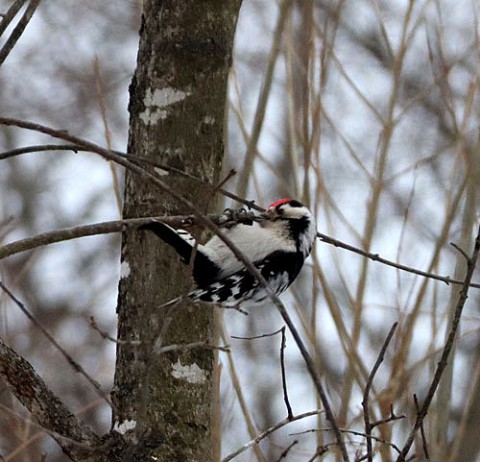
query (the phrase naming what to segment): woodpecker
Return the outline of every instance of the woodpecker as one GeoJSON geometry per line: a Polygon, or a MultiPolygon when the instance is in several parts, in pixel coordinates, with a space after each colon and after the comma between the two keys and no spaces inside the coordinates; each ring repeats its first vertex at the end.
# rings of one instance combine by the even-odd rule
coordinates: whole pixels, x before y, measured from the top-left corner
{"type": "MultiPolygon", "coordinates": [[[[287,198],[274,201],[263,214],[259,215],[259,221],[254,221],[252,225],[239,223],[229,228],[222,228],[223,233],[258,269],[276,294],[280,294],[288,288],[296,278],[311,250],[316,237],[316,225],[312,213],[299,201],[287,198]]],[[[235,256],[227,245],[216,234],[205,245],[197,244],[192,235],[183,229],[176,229],[157,221],[153,221],[139,228],[152,231],[157,236],[175,249],[184,263],[189,264],[193,254],[193,278],[197,287],[186,296],[193,301],[218,304],[227,307],[249,306],[262,303],[268,296],[266,290],[235,256]]]]}

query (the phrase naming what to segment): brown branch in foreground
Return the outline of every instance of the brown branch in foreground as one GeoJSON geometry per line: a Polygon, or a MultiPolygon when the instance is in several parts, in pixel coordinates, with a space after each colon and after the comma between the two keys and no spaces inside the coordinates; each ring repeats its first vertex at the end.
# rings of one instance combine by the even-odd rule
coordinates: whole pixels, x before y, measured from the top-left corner
{"type": "MultiPolygon", "coordinates": [[[[153,220],[157,220],[177,228],[186,228],[200,223],[193,214],[188,216],[152,217],[119,220],[99,223],[68,228],[39,234],[33,237],[24,239],[10,243],[0,247],[0,260],[18,253],[34,249],[38,247],[81,237],[119,232],[121,232],[127,227],[137,227],[141,225],[149,223],[153,220]]],[[[247,223],[252,221],[254,217],[251,212],[246,212],[235,217],[224,215],[209,215],[209,218],[220,226],[227,226],[231,223],[235,223],[242,222],[247,223]]]]}
{"type": "Polygon", "coordinates": [[[0,375],[2,380],[14,395],[29,411],[36,419],[41,426],[47,429],[65,453],[75,459],[82,459],[99,445],[100,441],[93,431],[84,423],[68,410],[64,404],[48,389],[46,385],[30,364],[9,347],[0,338],[0,375]]]}
{"type": "Polygon", "coordinates": [[[373,462],[372,441],[372,430],[374,426],[371,422],[369,410],[369,397],[374,378],[378,369],[383,361],[385,353],[390,343],[399,322],[395,322],[392,326],[381,349],[377,359],[367,381],[365,388],[362,402],[367,448],[367,458],[369,462],[373,462]]]}
{"type": "Polygon", "coordinates": [[[425,399],[417,414],[415,423],[404,445],[400,454],[397,459],[397,462],[404,462],[409,451],[413,443],[416,433],[421,426],[427,414],[429,408],[439,384],[440,380],[447,365],[449,356],[454,344],[464,306],[468,297],[468,292],[470,284],[476,265],[480,249],[480,225],[475,240],[474,249],[471,256],[467,261],[467,272],[464,281],[455,309],[450,331],[439,362],[438,363],[432,382],[429,388],[425,399]]]}
{"type": "Polygon", "coordinates": [[[316,410],[294,416],[291,420],[287,418],[274,425],[258,435],[258,436],[239,448],[235,451],[224,458],[221,462],[229,462],[248,449],[257,444],[262,440],[274,432],[292,422],[296,421],[325,412],[321,410],[316,410]]]}

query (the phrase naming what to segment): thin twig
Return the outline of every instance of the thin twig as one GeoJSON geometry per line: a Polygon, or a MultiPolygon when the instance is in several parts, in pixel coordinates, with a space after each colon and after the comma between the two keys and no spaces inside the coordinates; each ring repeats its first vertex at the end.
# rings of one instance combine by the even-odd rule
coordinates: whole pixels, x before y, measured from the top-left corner
{"type": "Polygon", "coordinates": [[[401,453],[397,459],[397,462],[404,462],[409,451],[413,443],[416,433],[421,426],[423,421],[427,414],[430,405],[433,399],[443,373],[447,365],[449,356],[454,344],[462,314],[468,295],[469,286],[475,269],[480,249],[480,225],[479,227],[472,254],[467,263],[467,271],[461,291],[455,309],[450,331],[439,362],[438,361],[437,367],[426,397],[422,405],[417,413],[416,421],[402,449],[401,453]]]}
{"type": "Polygon", "coordinates": [[[101,337],[112,342],[116,344],[117,343],[117,339],[116,339],[107,332],[99,327],[94,316],[90,316],[90,326],[91,326],[93,330],[97,331],[100,335],[101,337]]]}
{"type": "Polygon", "coordinates": [[[323,410],[316,410],[294,416],[291,420],[285,419],[270,427],[266,430],[253,439],[248,442],[232,453],[226,456],[221,462],[229,462],[248,449],[257,444],[262,440],[274,432],[292,422],[300,420],[308,417],[317,415],[323,412],[323,410]]]}
{"type": "Polygon", "coordinates": [[[20,37],[23,33],[26,27],[31,19],[41,0],[31,0],[25,11],[23,15],[0,50],[0,66],[1,66],[12,50],[20,37]]]}
{"type": "MultiPolygon", "coordinates": [[[[376,262],[390,266],[400,270],[421,276],[425,278],[437,280],[443,282],[448,285],[453,284],[464,286],[464,281],[452,279],[448,276],[443,276],[423,271],[404,265],[388,260],[379,256],[379,254],[368,252],[340,241],[324,234],[317,232],[317,237],[324,242],[360,255],[376,262]]],[[[468,287],[480,288],[480,283],[470,283],[468,287]]]]}
{"type": "Polygon", "coordinates": [[[280,455],[276,462],[278,462],[283,459],[285,459],[288,454],[293,447],[299,442],[298,440],[294,440],[280,455]]]}
{"type": "MultiPolygon", "coordinates": [[[[105,139],[108,149],[111,149],[111,134],[108,122],[106,105],[102,79],[101,77],[100,66],[98,55],[96,55],[94,59],[93,66],[94,71],[98,103],[104,127],[105,139]]],[[[118,212],[121,217],[122,214],[122,197],[120,183],[117,170],[116,169],[116,165],[113,161],[109,161],[109,165],[112,176],[112,180],[115,198],[116,200],[118,212]]]]}
{"type": "MultiPolygon", "coordinates": [[[[422,446],[424,454],[426,460],[430,460],[429,455],[427,443],[423,422],[422,421],[420,428],[420,432],[422,440],[422,446]]],[[[417,414],[419,411],[419,404],[418,399],[416,394],[413,395],[416,410],[417,414]]]]}
{"type": "Polygon", "coordinates": [[[385,353],[390,343],[399,322],[395,322],[392,326],[387,336],[372,370],[370,374],[365,388],[362,403],[364,420],[367,449],[367,456],[368,462],[373,462],[372,443],[372,432],[373,426],[370,419],[369,406],[369,397],[374,378],[378,369],[383,361],[385,353]]]}
{"type": "Polygon", "coordinates": [[[287,389],[286,374],[284,352],[286,345],[286,336],[285,334],[286,328],[284,325],[283,327],[273,332],[250,337],[245,337],[231,336],[231,338],[245,340],[254,340],[274,336],[281,333],[280,359],[282,381],[282,385],[284,400],[287,410],[287,419],[293,419],[293,414],[291,406],[289,400],[287,389]]]}
{"type": "Polygon", "coordinates": [[[195,349],[214,350],[230,353],[230,349],[229,345],[221,346],[212,345],[206,342],[198,341],[199,342],[194,342],[186,344],[174,344],[163,346],[155,350],[155,354],[161,354],[166,353],[172,351],[182,351],[195,349]]]}
{"type": "MultiPolygon", "coordinates": [[[[241,412],[244,418],[247,431],[250,439],[254,439],[257,434],[258,433],[245,398],[242,388],[232,352],[227,355],[227,361],[229,368],[229,374],[233,388],[237,397],[241,412]]],[[[221,320],[217,317],[217,322],[220,338],[225,344],[227,341],[227,335],[225,326],[221,320]]],[[[253,451],[258,462],[267,462],[260,446],[258,445],[253,445],[253,451]]]]}
{"type": "MultiPolygon", "coordinates": [[[[391,447],[393,449],[400,454],[401,450],[398,446],[391,442],[375,436],[371,434],[371,438],[376,441],[391,447]]],[[[300,435],[315,432],[332,431],[332,428],[325,427],[327,428],[321,428],[311,429],[299,432],[292,433],[289,435],[300,435]]],[[[339,430],[343,433],[350,434],[356,436],[360,436],[366,439],[367,435],[365,433],[348,429],[340,428],[339,430]]]]}
{"type": "Polygon", "coordinates": [[[0,30],[0,37],[11,22],[18,12],[26,2],[28,0],[16,0],[10,7],[7,12],[1,15],[0,30]]]}
{"type": "Polygon", "coordinates": [[[213,193],[215,193],[221,190],[224,185],[234,176],[238,173],[237,172],[235,169],[231,169],[227,174],[224,179],[221,180],[215,188],[214,187],[213,193]]]}
{"type": "Polygon", "coordinates": [[[469,257],[468,254],[455,243],[453,242],[451,242],[450,245],[454,248],[468,261],[469,257]]]}
{"type": "Polygon", "coordinates": [[[316,458],[324,454],[328,451],[328,445],[323,445],[319,447],[318,447],[315,453],[314,454],[307,462],[314,462],[316,458]]]}
{"type": "Polygon", "coordinates": [[[286,337],[285,333],[286,329],[284,325],[281,330],[281,338],[280,359],[282,380],[282,384],[284,400],[287,410],[287,419],[291,421],[293,417],[292,409],[290,404],[287,390],[286,373],[284,359],[284,353],[286,346],[286,337]]]}
{"type": "Polygon", "coordinates": [[[231,335],[230,337],[234,339],[245,340],[252,340],[264,338],[272,336],[274,336],[280,333],[284,327],[281,328],[271,333],[268,333],[262,334],[255,336],[247,337],[235,336],[231,335]]]}
{"type": "Polygon", "coordinates": [[[41,145],[35,145],[27,146],[6,151],[0,153],[0,160],[4,160],[9,158],[18,156],[23,154],[39,152],[56,151],[72,151],[77,154],[80,151],[85,151],[90,152],[75,144],[43,144],[41,145]]]}
{"type": "Polygon", "coordinates": [[[380,419],[371,423],[371,427],[372,429],[378,426],[398,420],[401,420],[406,418],[405,414],[400,415],[396,415],[393,409],[393,404],[391,404],[390,407],[390,416],[384,419],[380,419]]]}

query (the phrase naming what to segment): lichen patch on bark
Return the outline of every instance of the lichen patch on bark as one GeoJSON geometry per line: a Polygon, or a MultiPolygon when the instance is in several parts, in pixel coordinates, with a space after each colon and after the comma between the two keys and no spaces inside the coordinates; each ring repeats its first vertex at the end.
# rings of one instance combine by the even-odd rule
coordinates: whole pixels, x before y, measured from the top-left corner
{"type": "Polygon", "coordinates": [[[196,384],[205,382],[207,378],[206,371],[202,369],[195,363],[188,365],[182,365],[179,359],[172,367],[172,376],[175,378],[185,380],[190,383],[196,384]]]}

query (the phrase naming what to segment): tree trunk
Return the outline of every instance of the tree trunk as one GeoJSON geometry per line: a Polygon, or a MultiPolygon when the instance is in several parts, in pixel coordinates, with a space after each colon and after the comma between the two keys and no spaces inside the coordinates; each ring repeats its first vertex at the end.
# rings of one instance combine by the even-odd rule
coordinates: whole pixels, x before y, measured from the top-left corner
{"type": "MultiPolygon", "coordinates": [[[[206,348],[161,350],[162,346],[205,342],[213,345],[215,340],[212,308],[183,303],[172,307],[162,308],[162,304],[188,291],[191,286],[190,270],[180,262],[174,251],[147,232],[129,230],[123,234],[122,251],[122,277],[119,284],[117,362],[112,396],[115,410],[113,421],[115,429],[131,443],[124,460],[135,461],[156,460],[160,462],[212,461],[215,358],[214,351],[206,348]]],[[[223,136],[227,83],[235,27],[240,1],[188,0],[144,0],[137,69],[130,88],[130,115],[129,152],[181,170],[212,183],[218,182],[224,150],[223,136]]],[[[124,218],[158,215],[191,213],[166,194],[160,192],[130,171],[126,175],[124,218]]],[[[204,213],[213,207],[212,193],[205,185],[175,174],[169,174],[161,178],[173,189],[192,202],[204,213]]]]}

